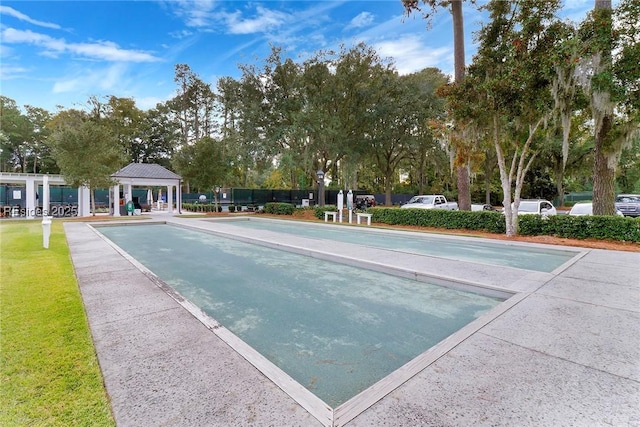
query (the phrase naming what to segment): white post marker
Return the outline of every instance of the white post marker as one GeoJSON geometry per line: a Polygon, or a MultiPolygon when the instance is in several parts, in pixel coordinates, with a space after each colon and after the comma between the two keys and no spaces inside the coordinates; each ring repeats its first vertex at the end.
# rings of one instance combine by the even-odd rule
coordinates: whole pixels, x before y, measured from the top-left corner
{"type": "Polygon", "coordinates": [[[43,218],[50,214],[50,196],[49,179],[49,175],[43,175],[43,183],[42,206],[42,214],[43,218]]]}
{"type": "Polygon", "coordinates": [[[49,240],[51,232],[51,221],[53,217],[49,216],[43,215],[42,223],[43,233],[43,247],[46,249],[50,248],[49,247],[49,240]]]}
{"type": "Polygon", "coordinates": [[[344,191],[340,190],[337,197],[337,207],[339,218],[339,222],[341,223],[343,222],[343,218],[344,198],[343,192],[344,191]]]}
{"type": "Polygon", "coordinates": [[[353,210],[353,195],[352,190],[349,190],[347,194],[347,208],[349,212],[349,224],[351,224],[353,219],[352,220],[353,210]]]}

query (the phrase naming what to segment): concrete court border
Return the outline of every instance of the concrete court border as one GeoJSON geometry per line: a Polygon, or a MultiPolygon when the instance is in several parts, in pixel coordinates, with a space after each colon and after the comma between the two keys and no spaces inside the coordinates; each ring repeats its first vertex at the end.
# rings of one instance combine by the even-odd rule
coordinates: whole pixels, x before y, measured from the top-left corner
{"type": "MultiPolygon", "coordinates": [[[[457,331],[342,404],[335,408],[329,406],[279,368],[194,304],[183,297],[142,264],[95,229],[98,235],[166,292],[195,317],[226,343],[277,385],[323,424],[328,427],[338,427],[344,425],[379,400],[422,370],[495,318],[508,310],[527,295],[523,293],[517,294],[496,288],[468,282],[462,282],[408,270],[394,268],[388,265],[366,261],[356,258],[347,258],[330,253],[284,243],[273,243],[274,240],[238,236],[233,233],[223,232],[170,221],[171,225],[271,248],[288,251],[309,257],[371,270],[404,278],[482,294],[487,296],[501,298],[505,301],[457,331]]],[[[126,225],[134,226],[141,224],[137,222],[126,225]]],[[[167,222],[153,222],[157,224],[167,224],[167,222]]],[[[109,227],[113,224],[102,224],[109,227]]]]}
{"type": "MultiPolygon", "coordinates": [[[[471,345],[471,355],[492,350],[496,347],[506,347],[510,349],[506,355],[501,353],[501,357],[510,356],[517,350],[524,351],[527,355],[527,359],[550,359],[546,363],[552,362],[562,364],[561,362],[566,363],[577,363],[572,358],[581,358],[564,355],[559,356],[554,354],[553,345],[546,349],[542,350],[535,348],[540,345],[537,341],[544,341],[544,337],[549,338],[548,334],[543,334],[540,337],[540,331],[533,331],[536,338],[536,342],[529,344],[517,343],[519,336],[511,336],[508,340],[500,335],[505,332],[503,318],[509,318],[515,316],[512,314],[522,311],[522,308],[530,297],[535,296],[534,301],[540,305],[540,298],[544,301],[551,298],[555,301],[561,301],[568,302],[567,295],[576,280],[580,281],[583,278],[575,278],[576,275],[580,276],[579,272],[582,266],[570,266],[569,268],[557,275],[553,274],[549,275],[544,275],[536,274],[537,280],[544,279],[543,281],[537,283],[537,288],[532,290],[527,290],[530,294],[525,301],[519,304],[497,320],[484,327],[451,351],[439,359],[415,377],[389,395],[382,399],[376,404],[364,412],[347,425],[369,425],[390,423],[387,425],[466,425],[471,419],[475,420],[474,423],[482,425],[484,423],[502,425],[514,425],[510,422],[504,423],[505,420],[509,420],[509,418],[504,418],[499,407],[492,410],[486,407],[486,402],[480,402],[483,409],[481,410],[476,406],[478,402],[474,403],[472,398],[470,406],[468,397],[465,401],[465,405],[460,402],[456,405],[453,405],[449,402],[441,401],[442,396],[453,392],[443,385],[449,384],[450,385],[457,384],[460,389],[464,390],[463,385],[469,388],[469,384],[459,384],[458,378],[460,374],[464,374],[465,365],[463,364],[456,367],[454,372],[449,372],[449,375],[442,379],[442,366],[448,367],[452,361],[460,357],[455,355],[459,353],[465,354],[469,353],[469,348],[471,345]],[[435,389],[429,388],[426,391],[421,389],[419,393],[411,393],[407,394],[405,390],[416,388],[416,384],[423,386],[435,382],[436,385],[441,385],[435,389]],[[559,285],[554,287],[561,289],[560,296],[548,292],[540,292],[546,287],[553,283],[556,280],[559,285]],[[499,341],[488,344],[483,343],[488,340],[491,341],[489,337],[499,341]],[[480,418],[474,418],[474,414],[480,416],[480,418]],[[422,421],[416,424],[417,419],[422,421]],[[394,415],[389,419],[390,413],[394,415]],[[461,419],[467,419],[463,423],[461,419]],[[396,396],[403,396],[400,399],[396,396]],[[399,408],[406,408],[400,411],[399,408]],[[502,333],[496,333],[497,330],[502,333]],[[514,349],[510,348],[515,345],[514,349]],[[515,340],[515,343],[510,342],[515,340]],[[566,276],[564,279],[562,276],[566,276]]],[[[615,257],[610,255],[611,251],[601,251],[593,250],[587,252],[585,256],[578,261],[577,264],[584,264],[588,266],[598,265],[603,266],[610,272],[622,268],[622,274],[619,274],[618,277],[613,276],[611,281],[607,282],[600,276],[592,280],[590,284],[592,288],[597,288],[604,283],[609,283],[614,286],[616,286],[620,293],[625,295],[610,296],[606,297],[604,303],[601,294],[597,299],[597,311],[609,311],[613,310],[618,318],[618,324],[626,325],[627,333],[623,333],[623,331],[618,328],[611,332],[614,337],[618,337],[622,335],[631,342],[629,344],[617,343],[619,345],[613,347],[610,352],[605,351],[606,359],[616,361],[612,366],[618,366],[614,369],[600,366],[592,360],[590,363],[578,363],[580,365],[585,367],[591,375],[589,376],[591,379],[588,384],[593,384],[593,376],[599,377],[603,376],[608,380],[613,380],[608,376],[614,375],[613,381],[618,385],[622,385],[623,393],[609,393],[605,396],[597,398],[588,390],[584,387],[578,387],[585,397],[589,397],[589,410],[580,411],[580,415],[584,418],[582,420],[590,419],[595,423],[586,425],[599,425],[600,421],[596,422],[597,417],[600,413],[610,413],[608,416],[613,420],[619,420],[623,419],[628,421],[640,419],[637,406],[632,403],[637,402],[638,392],[638,378],[640,375],[637,375],[638,367],[637,361],[639,356],[637,351],[638,345],[634,347],[630,344],[638,344],[638,311],[637,307],[638,295],[637,273],[635,276],[630,275],[630,269],[632,273],[634,268],[628,266],[637,266],[640,254],[619,253],[615,252],[615,257]],[[623,411],[617,410],[614,415],[611,411],[605,410],[606,402],[610,401],[615,396],[622,404],[623,411]],[[631,286],[625,285],[623,279],[631,279],[625,281],[632,284],[631,286]],[[628,317],[636,321],[630,323],[628,317]],[[614,371],[622,369],[622,374],[614,371]],[[636,282],[634,283],[632,277],[635,277],[636,282]],[[598,412],[598,407],[603,410],[598,412]],[[597,365],[594,367],[589,365],[597,365]]],[[[107,385],[107,389],[112,397],[112,401],[117,420],[119,420],[119,425],[137,425],[128,421],[134,413],[143,414],[142,418],[149,422],[145,425],[159,425],[162,423],[154,423],[154,418],[163,417],[159,414],[164,414],[165,418],[171,412],[170,408],[176,406],[181,406],[177,402],[181,393],[178,393],[178,399],[170,399],[171,405],[164,405],[159,409],[157,403],[155,405],[155,410],[162,409],[159,413],[152,415],[148,414],[154,406],[154,402],[149,402],[147,398],[140,407],[132,408],[128,407],[126,401],[118,401],[117,396],[122,393],[127,394],[127,390],[132,388],[129,385],[116,382],[116,385],[115,396],[109,388],[114,389],[108,385],[114,381],[111,377],[114,377],[112,370],[104,369],[109,367],[113,368],[112,364],[128,366],[127,360],[110,360],[107,356],[101,356],[101,346],[102,340],[98,336],[100,331],[104,326],[96,317],[91,314],[92,309],[91,293],[96,284],[95,281],[100,282],[104,285],[108,285],[109,280],[105,280],[104,274],[109,272],[104,270],[110,270],[105,268],[111,258],[119,258],[110,256],[91,256],[82,251],[83,246],[87,249],[97,246],[95,242],[82,244],[82,240],[92,240],[90,239],[83,239],[79,236],[86,233],[79,232],[80,230],[75,228],[83,226],[80,223],[71,227],[68,222],[65,227],[72,252],[72,255],[78,276],[89,319],[90,324],[94,335],[94,339],[103,371],[105,375],[105,382],[107,385]],[[97,264],[90,268],[92,274],[88,274],[86,263],[91,264],[97,264]],[[101,275],[101,280],[90,276],[101,275]],[[144,410],[147,405],[150,410],[144,410]],[[97,324],[95,328],[92,323],[97,324]],[[106,357],[106,362],[102,362],[106,357]],[[71,230],[72,227],[77,230],[71,230]],[[85,266],[81,266],[84,262],[85,266]],[[121,416],[117,416],[120,412],[121,416]]],[[[278,420],[275,424],[284,425],[314,425],[314,422],[305,418],[305,414],[290,409],[291,402],[287,402],[282,396],[279,390],[271,390],[267,392],[269,404],[267,406],[271,409],[268,411],[261,411],[259,416],[255,414],[249,419],[243,417],[243,408],[247,406],[252,407],[252,403],[255,404],[256,399],[248,399],[252,402],[243,402],[237,400],[237,395],[233,399],[221,398],[218,400],[225,401],[227,406],[233,406],[234,410],[229,412],[225,417],[220,417],[216,416],[214,420],[208,419],[207,425],[269,425],[273,424],[274,418],[278,420]],[[282,418],[278,418],[278,414],[287,414],[286,422],[282,422],[282,418]],[[216,423],[215,419],[219,419],[219,423],[216,423]],[[284,408],[282,405],[284,399],[284,408]]],[[[542,419],[559,421],[559,424],[566,424],[566,421],[576,416],[576,409],[584,405],[574,401],[562,403],[562,396],[554,395],[553,392],[549,394],[548,387],[535,387],[529,390],[530,398],[535,399],[540,393],[535,391],[541,388],[545,391],[542,396],[538,396],[538,400],[542,402],[547,402],[547,406],[552,403],[553,408],[563,408],[567,409],[568,413],[550,411],[546,410],[542,415],[540,410],[535,410],[531,405],[528,398],[526,399],[523,406],[516,411],[511,411],[521,416],[520,422],[527,421],[523,424],[530,425],[536,425],[536,419],[542,419]],[[549,414],[553,415],[551,418],[549,414]]],[[[482,379],[488,376],[490,377],[494,376],[500,377],[500,372],[494,372],[490,369],[486,371],[487,363],[474,366],[471,373],[482,383],[482,379]]],[[[117,288],[120,286],[122,291],[126,288],[129,292],[129,287],[125,286],[121,283],[109,286],[98,286],[105,291],[104,298],[111,302],[118,300],[117,288]]],[[[522,369],[517,372],[510,372],[509,378],[502,378],[507,381],[497,381],[501,390],[505,389],[505,382],[510,385],[510,378],[526,377],[527,369],[522,369]]],[[[598,289],[592,289],[590,294],[581,296],[581,298],[571,300],[572,303],[581,304],[586,304],[587,308],[596,305],[593,301],[588,301],[594,298],[593,291],[598,289]]],[[[112,313],[102,313],[107,315],[116,317],[113,322],[117,323],[121,320],[117,317],[127,317],[128,309],[119,315],[112,313]]],[[[247,366],[240,366],[238,372],[234,371],[233,375],[242,377],[247,374],[247,366]]],[[[198,425],[187,422],[190,418],[182,413],[182,423],[172,424],[173,425],[198,425]]],[[[512,277],[513,281],[512,284],[516,284],[515,288],[522,287],[523,279],[516,277],[512,277]]],[[[142,395],[147,395],[150,391],[142,387],[137,387],[133,383],[133,389],[139,390],[142,395]]],[[[536,376],[536,379],[544,385],[551,386],[546,383],[553,383],[554,381],[548,378],[544,378],[541,382],[536,376]]],[[[237,385],[232,381],[227,384],[229,389],[238,389],[237,385]]],[[[539,316],[539,313],[535,313],[536,310],[540,311],[540,306],[528,316],[539,316]]],[[[145,305],[153,307],[152,303],[145,299],[145,303],[137,305],[145,305]]],[[[181,384],[187,389],[193,388],[193,384],[181,384]]],[[[201,408],[197,412],[202,416],[201,412],[212,412],[201,408]]],[[[227,373],[218,374],[217,377],[226,378],[227,373]]],[[[206,373],[212,371],[206,367],[201,372],[206,373]]],[[[123,259],[121,259],[115,263],[126,264],[123,259]]],[[[138,316],[144,317],[146,313],[132,316],[138,318],[138,316]]],[[[592,328],[598,329],[598,325],[588,325],[592,328]]],[[[182,223],[184,219],[180,218],[175,221],[182,223]]],[[[126,332],[126,328],[120,328],[122,333],[126,332]]],[[[116,270],[123,270],[121,264],[116,270]]],[[[269,384],[261,385],[269,389],[269,384]]],[[[233,355],[227,355],[232,360],[234,359],[233,355]]],[[[186,372],[185,377],[193,376],[186,372]]],[[[171,351],[170,349],[164,349],[165,353],[171,351]]],[[[129,301],[125,301],[125,305],[131,302],[129,297],[129,301]]],[[[525,325],[531,330],[531,324],[525,325]]],[[[509,401],[513,400],[518,401],[518,398],[514,399],[509,399],[509,401]]],[[[173,309],[172,314],[178,314],[173,309]]],[[[513,388],[513,384],[506,389],[513,388]]],[[[512,328],[507,327],[506,332],[512,328]]],[[[508,324],[514,320],[505,322],[508,324]]],[[[125,354],[131,353],[125,350],[125,354]]],[[[126,323],[119,326],[126,326],[126,323]]],[[[119,276],[121,281],[123,276],[119,276]]],[[[531,285],[527,283],[525,287],[531,285]]],[[[189,334],[193,334],[190,329],[189,334]]],[[[123,354],[119,359],[123,359],[123,354]]],[[[119,375],[115,375],[116,380],[119,375]]],[[[259,397],[257,401],[262,401],[259,397]]],[[[136,307],[138,310],[142,307],[136,307]]],[[[523,334],[528,335],[526,331],[523,334]]],[[[258,394],[264,398],[264,395],[258,394]]],[[[191,414],[193,417],[197,414],[191,414]]],[[[519,361],[515,360],[514,364],[519,361]]],[[[469,395],[473,396],[474,392],[469,395]]],[[[519,291],[517,288],[513,290],[519,291]]],[[[489,386],[489,390],[493,389],[489,386]]],[[[103,251],[106,248],[102,247],[103,251]]],[[[145,281],[143,276],[142,281],[145,281]]],[[[511,360],[511,357],[506,358],[511,360]]],[[[293,407],[297,406],[294,403],[293,407]]],[[[532,309],[530,308],[524,312],[532,309]]],[[[567,351],[570,349],[563,349],[567,351]]],[[[133,381],[136,383],[140,381],[133,381]]],[[[553,425],[553,423],[546,425],[553,425]]],[[[526,279],[524,282],[528,282],[526,279]]],[[[197,330],[197,327],[193,330],[197,330]]],[[[488,365],[491,366],[491,362],[488,365]]],[[[174,411],[178,409],[174,408],[174,411]]],[[[453,365],[456,366],[455,362],[453,365]]],[[[136,302],[141,303],[141,301],[136,302]]]]}

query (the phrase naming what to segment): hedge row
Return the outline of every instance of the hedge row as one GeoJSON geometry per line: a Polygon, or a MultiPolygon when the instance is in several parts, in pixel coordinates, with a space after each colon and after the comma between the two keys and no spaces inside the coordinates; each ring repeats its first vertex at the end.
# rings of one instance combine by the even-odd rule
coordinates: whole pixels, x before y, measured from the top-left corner
{"type": "Polygon", "coordinates": [[[632,242],[640,242],[640,218],[632,218],[616,216],[578,216],[560,215],[544,218],[534,215],[519,216],[519,233],[523,235],[549,235],[579,239],[607,239],[632,242]]]}
{"type": "MultiPolygon", "coordinates": [[[[216,212],[216,204],[209,204],[187,203],[182,203],[182,209],[193,212],[216,212]]],[[[239,213],[242,209],[242,206],[228,205],[227,208],[229,212],[234,212],[238,211],[239,213]]],[[[217,212],[222,212],[222,206],[218,204],[217,208],[217,212]]]]}
{"type": "Polygon", "coordinates": [[[410,225],[451,229],[464,229],[496,233],[506,233],[504,216],[498,212],[486,211],[473,212],[467,211],[452,211],[421,209],[410,209],[386,208],[378,207],[367,210],[372,214],[372,221],[382,223],[393,225],[410,225]]]}
{"type": "MultiPolygon", "coordinates": [[[[546,235],[578,239],[608,239],[621,241],[640,242],[640,218],[636,219],[616,216],[578,216],[560,215],[545,217],[534,215],[523,215],[518,218],[520,235],[546,235]]],[[[383,208],[369,208],[372,214],[372,221],[392,225],[411,225],[451,229],[464,229],[498,233],[506,233],[504,216],[500,212],[482,211],[478,212],[413,209],[383,208]]]]}
{"type": "MultiPolygon", "coordinates": [[[[521,215],[519,219],[519,234],[532,236],[539,235],[545,235],[578,239],[607,239],[621,241],[640,242],[640,218],[631,218],[615,216],[578,216],[560,215],[545,217],[534,215],[521,215]]],[[[477,212],[416,209],[408,209],[373,207],[366,211],[372,214],[372,222],[394,225],[406,225],[452,229],[463,229],[502,234],[506,233],[505,218],[500,212],[490,211],[481,211],[477,212]]],[[[287,203],[266,203],[264,209],[266,213],[282,215],[293,215],[296,209],[294,205],[287,203]]],[[[314,215],[319,219],[324,219],[324,211],[334,212],[338,210],[334,204],[314,207],[314,215]]],[[[300,210],[306,208],[296,208],[300,210]]]]}
{"type": "MultiPolygon", "coordinates": [[[[216,212],[216,204],[208,204],[188,203],[182,203],[182,209],[187,211],[196,212],[202,212],[206,213],[211,212],[216,212]]],[[[221,212],[222,208],[219,204],[217,207],[217,212],[221,212]]]]}
{"type": "Polygon", "coordinates": [[[271,202],[264,205],[264,212],[269,214],[284,215],[293,215],[296,208],[296,206],[292,204],[288,203],[275,202],[271,202]]]}

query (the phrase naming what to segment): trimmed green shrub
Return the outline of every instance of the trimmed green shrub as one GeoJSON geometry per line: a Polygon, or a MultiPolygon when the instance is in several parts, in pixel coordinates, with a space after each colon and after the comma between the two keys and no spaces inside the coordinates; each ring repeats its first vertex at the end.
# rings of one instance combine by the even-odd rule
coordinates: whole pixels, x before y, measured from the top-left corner
{"type": "Polygon", "coordinates": [[[450,211],[435,209],[405,209],[393,208],[375,207],[368,210],[372,215],[372,221],[392,225],[408,225],[452,229],[465,229],[496,233],[503,233],[506,231],[504,218],[499,212],[485,211],[478,212],[464,211],[450,211]]]}
{"type": "Polygon", "coordinates": [[[182,206],[182,210],[194,212],[208,212],[205,210],[209,205],[199,204],[195,203],[183,203],[182,206]]]}
{"type": "Polygon", "coordinates": [[[337,210],[337,206],[335,205],[325,205],[323,206],[316,206],[314,209],[314,216],[320,219],[324,220],[324,212],[336,212],[337,210]]]}
{"type": "MultiPolygon", "coordinates": [[[[615,216],[578,216],[560,215],[545,217],[534,215],[522,215],[518,217],[519,235],[546,235],[578,239],[607,239],[621,241],[640,242],[640,218],[631,218],[615,216]]],[[[501,234],[506,232],[504,216],[500,212],[486,211],[477,212],[418,209],[404,209],[376,207],[369,209],[373,222],[394,225],[408,225],[452,229],[461,229],[474,230],[501,234]]]]}
{"type": "Polygon", "coordinates": [[[271,202],[264,205],[264,212],[269,214],[284,215],[292,215],[295,210],[295,205],[288,203],[279,203],[271,202]]]}
{"type": "MultiPolygon", "coordinates": [[[[185,203],[182,203],[182,210],[186,211],[204,213],[216,212],[216,206],[213,204],[186,203],[185,203]]],[[[222,206],[218,205],[217,212],[222,212],[222,206]]]]}
{"type": "Polygon", "coordinates": [[[616,216],[577,216],[561,215],[546,217],[542,217],[535,215],[521,215],[519,219],[519,235],[547,235],[578,239],[608,239],[621,241],[640,242],[640,218],[632,218],[616,216]]]}
{"type": "Polygon", "coordinates": [[[232,213],[236,211],[236,207],[233,205],[229,205],[228,208],[229,212],[232,213]]]}

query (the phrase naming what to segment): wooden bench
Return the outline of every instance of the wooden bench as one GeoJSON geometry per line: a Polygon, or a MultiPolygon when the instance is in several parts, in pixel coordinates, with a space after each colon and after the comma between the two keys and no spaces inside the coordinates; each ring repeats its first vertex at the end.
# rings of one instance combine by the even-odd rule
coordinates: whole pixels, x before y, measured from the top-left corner
{"type": "Polygon", "coordinates": [[[361,224],[361,219],[364,217],[366,217],[367,221],[367,225],[370,226],[371,224],[371,220],[372,214],[368,213],[356,213],[356,220],[357,224],[361,224]]]}
{"type": "Polygon", "coordinates": [[[338,212],[334,212],[326,211],[324,213],[325,218],[325,222],[328,222],[329,215],[333,217],[333,221],[334,223],[336,222],[336,218],[338,214],[338,212]]]}

